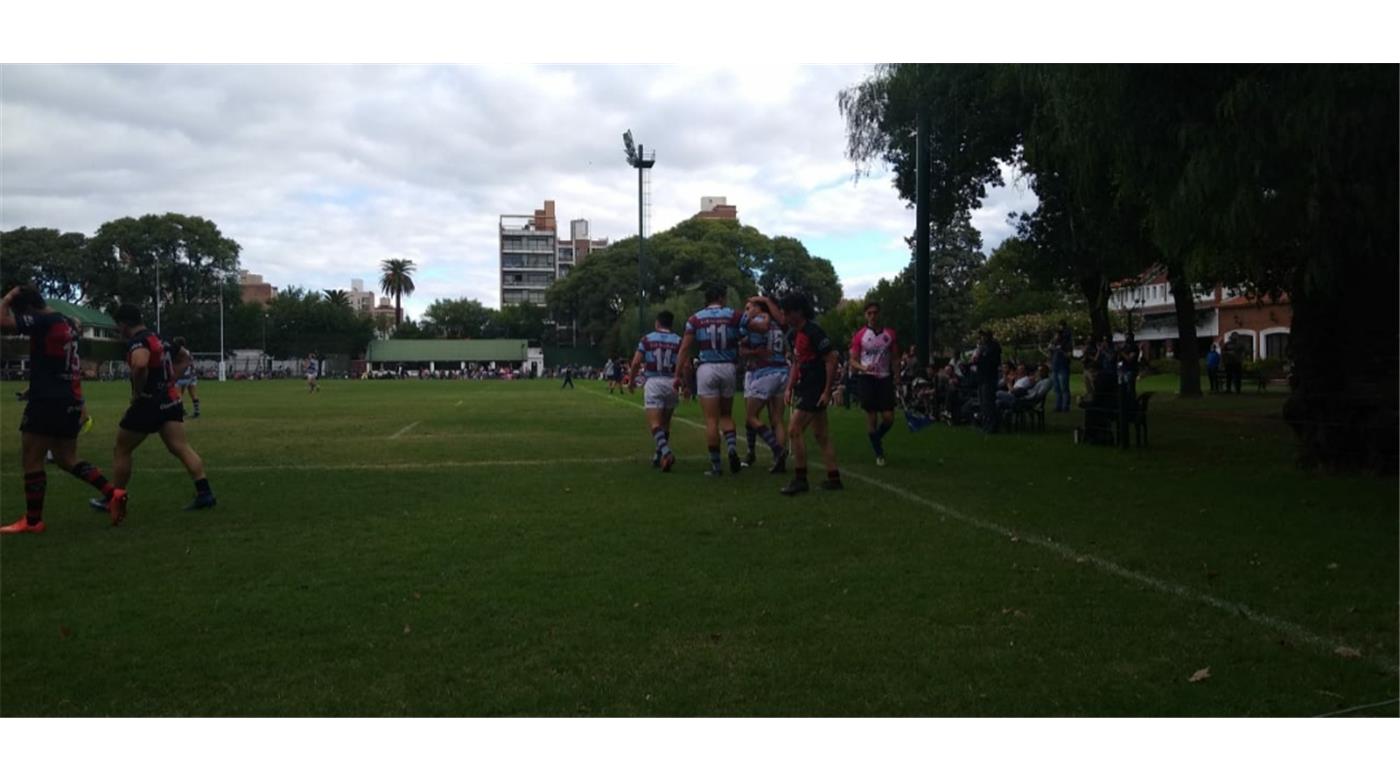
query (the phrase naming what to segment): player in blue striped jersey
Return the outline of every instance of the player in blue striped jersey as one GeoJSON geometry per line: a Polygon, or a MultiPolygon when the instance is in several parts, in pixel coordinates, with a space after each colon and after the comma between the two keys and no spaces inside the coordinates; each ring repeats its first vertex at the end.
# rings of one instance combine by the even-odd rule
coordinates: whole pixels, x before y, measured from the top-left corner
{"type": "Polygon", "coordinates": [[[740,313],[725,305],[726,287],[723,283],[710,283],[705,288],[706,306],[688,318],[680,347],[674,385],[677,391],[686,386],[685,368],[692,345],[699,348],[699,364],[696,370],[697,391],[706,420],[706,435],[711,465],[706,476],[722,475],[719,442],[722,434],[727,447],[731,472],[738,473],[743,467],[739,456],[732,413],[733,399],[736,388],[736,365],[738,354],[740,313]]]}
{"type": "Polygon", "coordinates": [[[751,466],[755,461],[754,447],[756,438],[761,438],[772,452],[773,462],[770,473],[778,474],[786,471],[785,425],[783,418],[783,399],[788,370],[782,312],[773,301],[763,296],[753,296],[747,303],[740,324],[740,353],[749,365],[744,391],[749,452],[744,463],[751,466]],[[768,412],[769,425],[765,425],[761,418],[765,408],[768,412]]]}
{"type": "Polygon", "coordinates": [[[639,342],[630,365],[630,374],[637,377],[641,371],[645,373],[644,404],[648,425],[654,440],[655,448],[652,463],[668,473],[676,460],[669,444],[671,422],[677,403],[678,394],[674,384],[674,378],[681,337],[673,332],[674,315],[669,311],[662,311],[656,317],[655,330],[645,335],[639,342]]]}

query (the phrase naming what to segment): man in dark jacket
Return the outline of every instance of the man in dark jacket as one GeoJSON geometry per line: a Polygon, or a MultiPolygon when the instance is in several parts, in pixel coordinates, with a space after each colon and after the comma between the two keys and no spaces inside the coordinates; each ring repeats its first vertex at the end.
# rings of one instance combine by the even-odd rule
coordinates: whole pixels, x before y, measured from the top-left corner
{"type": "Polygon", "coordinates": [[[996,388],[998,377],[998,369],[1001,362],[1001,347],[989,330],[984,330],[979,333],[979,344],[973,359],[977,375],[979,394],[979,412],[983,429],[986,433],[995,433],[998,427],[999,416],[996,404],[996,388]]]}

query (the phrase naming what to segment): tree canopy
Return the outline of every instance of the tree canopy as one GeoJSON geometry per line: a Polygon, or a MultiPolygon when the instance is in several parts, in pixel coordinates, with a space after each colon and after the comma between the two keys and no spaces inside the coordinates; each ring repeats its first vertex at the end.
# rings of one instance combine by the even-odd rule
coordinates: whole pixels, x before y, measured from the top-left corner
{"type": "MultiPolygon", "coordinates": [[[[650,314],[670,303],[681,305],[702,284],[714,281],[727,285],[735,299],[760,292],[775,296],[798,291],[809,296],[818,312],[833,308],[841,298],[840,283],[830,261],[812,256],[798,240],[788,237],[767,237],[754,228],[732,221],[691,219],[647,239],[643,285],[650,314]]],[[[635,339],[638,278],[636,237],[627,238],[590,254],[569,276],[556,282],[546,294],[551,317],[562,324],[577,321],[582,337],[610,352],[628,351],[635,339]]],[[[678,317],[688,316],[689,311],[675,311],[678,317]]]]}

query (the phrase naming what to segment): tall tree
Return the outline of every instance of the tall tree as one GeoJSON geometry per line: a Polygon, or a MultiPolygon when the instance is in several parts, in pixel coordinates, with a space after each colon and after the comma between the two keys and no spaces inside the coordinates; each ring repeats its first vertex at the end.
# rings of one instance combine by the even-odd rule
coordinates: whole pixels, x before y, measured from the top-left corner
{"type": "Polygon", "coordinates": [[[61,233],[55,229],[22,227],[0,233],[0,289],[7,291],[20,284],[32,284],[44,295],[78,303],[84,302],[87,277],[84,254],[85,236],[77,232],[61,233]]]}
{"type": "Polygon", "coordinates": [[[499,313],[486,307],[474,299],[461,298],[461,299],[438,299],[428,306],[422,319],[431,326],[438,336],[446,338],[478,338],[482,336],[483,328],[499,313]]]}
{"type": "Polygon", "coordinates": [[[350,305],[350,301],[348,292],[342,289],[328,289],[322,291],[327,302],[335,306],[340,306],[348,308],[350,305]]]}
{"type": "Polygon", "coordinates": [[[381,261],[381,290],[387,295],[393,295],[395,302],[395,326],[402,322],[402,315],[401,298],[405,295],[412,295],[415,289],[413,275],[416,270],[414,260],[392,258],[381,261]]]}
{"type": "Polygon", "coordinates": [[[145,215],[139,218],[126,217],[104,223],[86,243],[87,274],[85,290],[90,301],[99,305],[128,302],[153,306],[158,295],[162,307],[171,304],[218,301],[221,287],[224,296],[238,296],[236,276],[241,248],[237,242],[224,236],[215,223],[202,217],[173,213],[145,215]]]}

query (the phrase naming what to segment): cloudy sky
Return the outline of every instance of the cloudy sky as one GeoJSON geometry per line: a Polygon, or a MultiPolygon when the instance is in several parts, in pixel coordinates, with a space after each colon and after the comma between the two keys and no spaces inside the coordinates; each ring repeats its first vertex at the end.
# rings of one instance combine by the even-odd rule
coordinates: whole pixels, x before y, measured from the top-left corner
{"type": "MultiPolygon", "coordinates": [[[[528,212],[553,198],[560,221],[589,218],[594,236],[621,238],[636,232],[635,173],[624,161],[620,136],[626,128],[658,156],[653,175],[652,230],[662,230],[697,212],[701,195],[722,195],[739,208],[740,220],[770,235],[791,235],[834,263],[849,296],[902,268],[913,215],[896,196],[884,171],[854,183],[834,97],[867,73],[865,66],[766,66],[728,68],[615,66],[168,66],[4,66],[0,96],[0,227],[41,226],[92,233],[106,219],[177,210],[210,218],[243,246],[241,264],[279,287],[348,288],[354,276],[372,285],[380,258],[410,257],[419,263],[418,294],[405,306],[415,317],[433,298],[467,296],[497,305],[497,215],[528,212]]],[[[993,192],[973,219],[990,250],[1008,234],[1007,213],[1033,207],[1034,197],[1023,184],[993,192]]]]}

